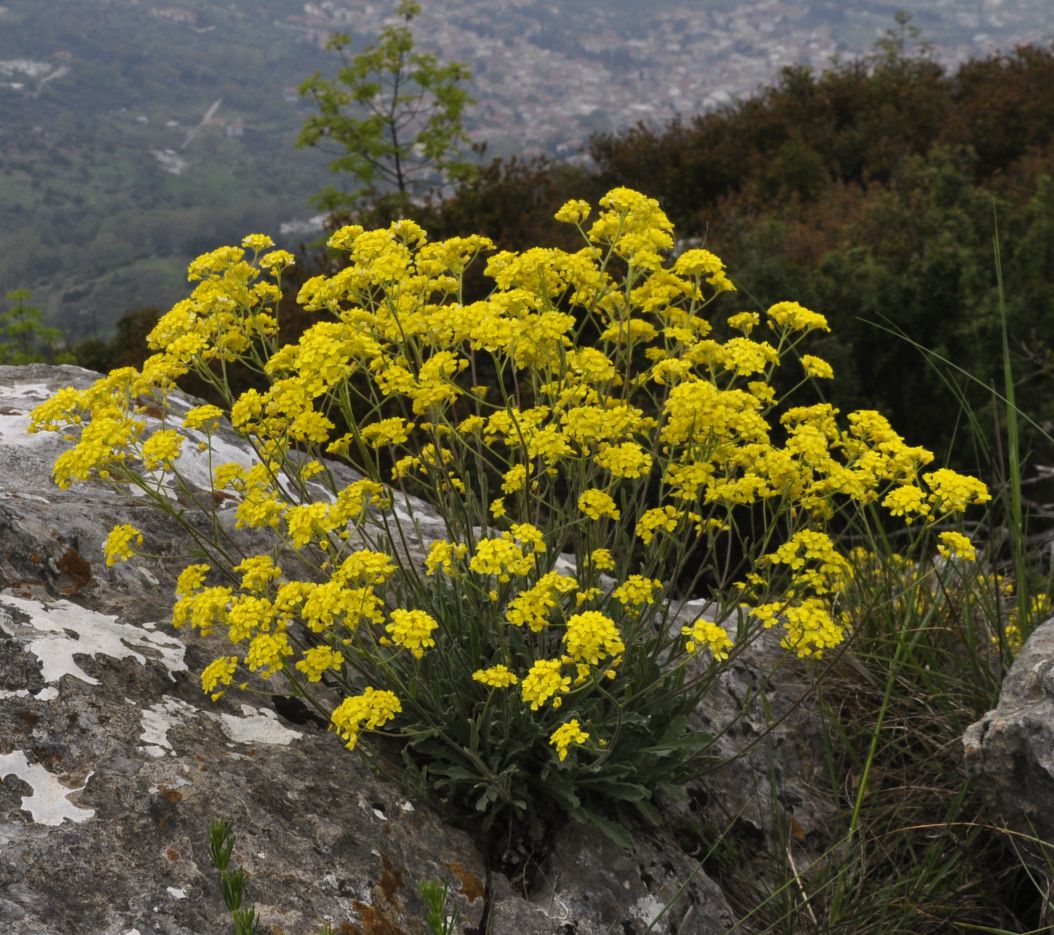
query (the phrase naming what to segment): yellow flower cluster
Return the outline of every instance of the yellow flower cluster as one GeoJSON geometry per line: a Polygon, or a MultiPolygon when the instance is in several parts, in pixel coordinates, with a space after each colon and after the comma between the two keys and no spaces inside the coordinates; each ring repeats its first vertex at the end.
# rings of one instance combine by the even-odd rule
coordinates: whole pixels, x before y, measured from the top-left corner
{"type": "Polygon", "coordinates": [[[493,688],[506,688],[519,683],[516,675],[509,670],[507,666],[501,664],[490,668],[475,671],[472,676],[473,680],[493,688]]]}
{"type": "Polygon", "coordinates": [[[116,562],[130,559],[134,553],[134,544],[143,544],[143,535],[137,528],[129,524],[121,524],[113,528],[109,534],[104,544],[104,552],[107,566],[113,566],[116,562]]]}
{"type": "MultiPolygon", "coordinates": [[[[224,414],[253,449],[253,462],[214,464],[211,496],[233,497],[236,525],[273,533],[274,549],[221,569],[226,585],[209,585],[209,565],[189,565],[179,577],[172,622],[207,633],[221,627],[238,651],[207,666],[202,687],[215,697],[233,682],[240,666],[265,678],[280,672],[300,685],[327,680],[352,693],[364,682],[425,692],[429,679],[460,677],[471,703],[490,704],[491,690],[518,686],[521,703],[542,716],[597,691],[597,674],[622,679],[651,632],[682,657],[705,648],[717,660],[728,658],[732,640],[720,623],[697,620],[670,634],[658,611],[672,594],[666,574],[688,547],[711,553],[749,510],[780,517],[783,538],[755,549],[743,593],[762,624],[783,626],[783,645],[805,656],[839,643],[845,624],[839,602],[854,575],[827,530],[831,519],[877,503],[906,522],[943,520],[989,498],[983,483],[942,468],[924,473],[934,456],[905,442],[877,412],[841,413],[829,404],[792,406],[778,388],[800,379],[833,379],[830,364],[801,350],[810,332],[830,330],[823,316],[791,301],[728,316],[734,337],[717,340],[715,299],[735,289],[720,259],[705,249],[688,249],[673,257],[673,227],[655,199],[621,187],[601,198],[597,212],[580,200],[563,205],[556,219],[576,226],[585,241],[576,252],[547,248],[497,252],[485,237],[459,237],[435,243],[413,222],[397,221],[383,229],[340,228],[328,243],[345,258],[341,270],[305,281],[297,301],[320,318],[294,343],[278,347],[275,311],[282,273],[293,259],[260,233],[201,256],[188,269],[194,292],[161,318],[148,340],[155,353],[141,368],[116,370],[86,390],[64,389],[34,411],[31,429],[63,432],[75,444],[53,466],[60,487],[91,478],[155,490],[184,463],[184,442],[209,446],[224,414]],[[419,533],[388,484],[403,492],[416,487],[437,506],[446,528],[424,560],[425,580],[406,557],[419,533]],[[170,390],[187,373],[213,383],[230,410],[206,403],[173,418],[170,390]],[[217,374],[236,361],[263,375],[262,385],[235,396],[217,374]],[[466,302],[463,276],[472,260],[485,252],[490,295],[466,302]],[[350,462],[361,478],[338,483],[326,457],[350,462]],[[577,559],[572,574],[555,570],[563,551],[577,559]],[[290,549],[300,552],[280,567],[274,558],[290,549]]],[[[403,712],[400,697],[382,686],[344,697],[332,721],[348,746],[403,712]]],[[[549,734],[559,759],[591,735],[573,718],[549,734]]],[[[138,533],[118,526],[106,543],[107,562],[129,557],[138,533]]],[[[948,556],[972,557],[969,541],[946,532],[939,548],[948,556]]]]}
{"type": "Polygon", "coordinates": [[[551,735],[549,743],[556,748],[559,760],[563,761],[567,758],[568,748],[573,744],[578,745],[586,742],[591,735],[587,732],[582,730],[578,720],[572,719],[556,729],[551,735]]]}
{"type": "Polygon", "coordinates": [[[389,690],[380,690],[369,687],[360,695],[345,698],[331,714],[331,721],[340,737],[344,740],[348,749],[354,749],[362,730],[374,730],[386,724],[402,711],[402,706],[398,698],[389,690]]]}
{"type": "Polygon", "coordinates": [[[619,510],[611,496],[602,490],[591,489],[582,493],[579,498],[578,505],[579,510],[592,520],[599,520],[606,517],[618,520],[621,515],[619,510]]]}
{"type": "Polygon", "coordinates": [[[407,650],[417,659],[423,658],[425,648],[434,647],[436,644],[430,633],[438,627],[437,621],[427,612],[420,610],[395,609],[391,613],[391,620],[386,629],[393,643],[407,650]]]}
{"type": "Polygon", "coordinates": [[[579,585],[574,578],[553,571],[542,575],[534,585],[522,591],[509,602],[505,617],[508,622],[515,626],[525,626],[535,633],[542,631],[548,624],[551,612],[559,606],[561,596],[575,590],[579,585]]]}
{"type": "Polygon", "coordinates": [[[608,657],[615,657],[624,652],[625,647],[614,620],[598,611],[586,611],[575,614],[568,618],[564,640],[567,653],[571,661],[589,664],[595,666],[608,657]]]}
{"type": "Polygon", "coordinates": [[[976,561],[977,555],[975,547],[968,537],[960,533],[952,531],[946,531],[939,534],[938,552],[946,558],[954,558],[970,562],[976,561]]]}
{"type": "Polygon", "coordinates": [[[621,585],[612,592],[613,597],[627,607],[635,608],[655,602],[655,595],[663,589],[663,583],[658,580],[633,573],[621,585]]]}
{"type": "Polygon", "coordinates": [[[725,629],[710,621],[700,618],[690,625],[683,626],[681,632],[687,639],[685,644],[687,652],[694,653],[701,647],[708,648],[716,660],[727,659],[733,643],[725,629]]]}
{"type": "Polygon", "coordinates": [[[571,681],[570,676],[562,675],[561,670],[564,664],[558,659],[543,660],[535,662],[521,682],[521,695],[524,702],[529,704],[532,711],[536,711],[552,698],[552,707],[559,708],[562,702],[560,695],[569,691],[571,681]]]}

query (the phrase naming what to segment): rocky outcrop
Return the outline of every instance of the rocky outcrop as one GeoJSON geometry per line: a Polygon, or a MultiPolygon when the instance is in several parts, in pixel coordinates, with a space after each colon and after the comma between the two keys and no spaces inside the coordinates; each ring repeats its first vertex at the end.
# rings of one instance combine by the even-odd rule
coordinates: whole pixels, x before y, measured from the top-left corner
{"type": "Polygon", "coordinates": [[[1039,626],[1023,646],[1003,684],[998,705],[967,730],[963,739],[966,762],[975,789],[993,810],[993,823],[1003,822],[1020,834],[1021,853],[1032,853],[1042,871],[1048,872],[1054,853],[1054,619],[1039,626]]]}
{"type": "MultiPolygon", "coordinates": [[[[723,675],[698,723],[719,735],[716,748],[729,764],[702,780],[662,834],[643,834],[629,851],[582,827],[563,828],[529,892],[488,868],[474,841],[345,750],[321,720],[283,698],[230,692],[214,705],[200,691],[196,675],[222,645],[196,639],[184,643],[168,626],[175,573],[190,559],[185,533],[150,507],[98,485],[60,491],[49,482],[50,467],[64,442],[54,434],[27,436],[28,411],[63,385],[88,386],[97,376],[76,367],[0,367],[0,933],[18,935],[201,935],[228,930],[217,880],[208,860],[207,831],[211,820],[226,818],[236,829],[235,861],[248,873],[247,900],[261,912],[263,933],[314,935],[328,922],[341,935],[425,932],[425,909],[416,887],[426,879],[448,883],[465,933],[718,933],[730,930],[734,918],[721,891],[695,860],[709,834],[745,823],[756,838],[774,835],[781,821],[819,828],[826,806],[808,798],[819,733],[801,699],[803,684],[771,643],[760,644],[723,675]],[[101,558],[101,546],[111,526],[127,521],[142,529],[154,553],[108,569],[101,558]]],[[[225,460],[252,458],[238,436],[221,433],[225,460]]],[[[422,543],[430,537],[428,509],[419,504],[422,543]]]]}

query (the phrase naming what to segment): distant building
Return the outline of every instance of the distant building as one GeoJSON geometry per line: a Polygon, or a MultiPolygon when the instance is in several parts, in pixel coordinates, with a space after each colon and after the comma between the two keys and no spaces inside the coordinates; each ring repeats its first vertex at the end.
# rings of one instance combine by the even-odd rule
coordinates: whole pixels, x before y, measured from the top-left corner
{"type": "Polygon", "coordinates": [[[188,9],[175,7],[168,8],[156,8],[150,10],[151,15],[164,18],[174,22],[186,25],[195,26],[198,20],[198,16],[196,12],[188,9]]]}

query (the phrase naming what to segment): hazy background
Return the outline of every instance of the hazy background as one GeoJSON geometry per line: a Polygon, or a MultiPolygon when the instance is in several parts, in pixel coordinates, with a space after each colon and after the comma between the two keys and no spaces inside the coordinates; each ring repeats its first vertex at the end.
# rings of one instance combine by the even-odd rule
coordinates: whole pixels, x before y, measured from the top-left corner
{"type": "MultiPolygon", "coordinates": [[[[320,48],[333,29],[351,32],[362,45],[372,40],[396,4],[389,2],[254,0],[7,0],[0,11],[0,293],[25,286],[52,321],[79,338],[107,334],[121,314],[139,305],[166,306],[185,293],[185,264],[197,253],[255,230],[270,232],[292,246],[311,238],[309,197],[330,181],[322,153],[292,148],[307,109],[295,89],[313,70],[334,71],[337,59],[320,48]]],[[[768,83],[784,65],[826,63],[867,53],[904,8],[948,65],[1024,42],[1043,42],[1054,32],[1054,5],[1044,0],[939,0],[911,3],[859,3],[850,12],[841,1],[657,0],[644,17],[636,0],[427,0],[414,28],[420,46],[472,66],[477,104],[469,118],[470,131],[492,157],[534,153],[579,160],[588,136],[644,121],[659,122],[719,106],[768,83]]]]}

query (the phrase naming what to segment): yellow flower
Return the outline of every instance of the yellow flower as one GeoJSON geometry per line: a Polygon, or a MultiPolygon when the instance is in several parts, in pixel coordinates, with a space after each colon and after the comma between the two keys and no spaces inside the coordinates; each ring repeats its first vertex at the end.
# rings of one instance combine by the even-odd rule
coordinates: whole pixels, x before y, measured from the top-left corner
{"type": "Polygon", "coordinates": [[[267,598],[243,595],[231,602],[227,611],[228,637],[232,643],[237,643],[251,636],[258,630],[269,632],[274,616],[274,606],[267,598]]]}
{"type": "Polygon", "coordinates": [[[628,442],[615,445],[606,445],[602,448],[596,458],[596,463],[617,477],[626,478],[636,478],[644,476],[650,471],[652,463],[651,455],[645,452],[639,444],[628,442]]]}
{"type": "MultiPolygon", "coordinates": [[[[739,376],[750,376],[764,372],[767,367],[778,362],[777,350],[766,342],[756,342],[746,337],[736,337],[730,339],[718,348],[714,348],[712,359],[714,363],[739,376]]],[[[706,363],[710,363],[709,341],[697,346],[703,355],[706,363]]],[[[689,354],[689,360],[694,360],[696,350],[689,354]]]]}
{"type": "Polygon", "coordinates": [[[509,581],[512,575],[526,575],[534,568],[534,560],[532,554],[526,554],[520,545],[508,538],[488,539],[479,539],[475,553],[469,561],[469,570],[482,575],[495,575],[501,583],[509,581]]]}
{"type": "Polygon", "coordinates": [[[274,246],[273,240],[265,234],[256,233],[245,236],[241,242],[243,247],[258,252],[274,246]]]}
{"type": "Polygon", "coordinates": [[[392,417],[365,426],[359,431],[364,441],[375,449],[388,445],[398,445],[406,442],[413,428],[413,424],[400,417],[392,417]]]}
{"type": "Polygon", "coordinates": [[[550,612],[559,605],[560,596],[576,589],[577,583],[574,578],[552,571],[542,576],[534,586],[523,591],[510,601],[506,613],[506,621],[515,626],[527,626],[534,632],[540,632],[548,625],[550,612]]]}
{"type": "Polygon", "coordinates": [[[776,303],[768,309],[767,316],[773,325],[793,331],[803,331],[818,330],[831,331],[826,319],[823,315],[807,309],[795,302],[785,302],[776,303]]]}
{"type": "Polygon", "coordinates": [[[217,431],[219,422],[223,416],[223,411],[217,406],[210,404],[205,404],[190,409],[185,415],[183,421],[184,427],[191,430],[202,429],[209,433],[217,431]]]}
{"type": "Polygon", "coordinates": [[[684,251],[677,259],[674,264],[673,271],[680,276],[705,277],[710,284],[719,291],[731,291],[735,288],[725,274],[724,263],[712,253],[704,249],[695,248],[684,251]]]}
{"type": "Polygon", "coordinates": [[[822,379],[834,379],[834,374],[833,369],[828,362],[816,356],[806,354],[801,356],[801,364],[807,376],[822,379]]]}
{"type": "Polygon", "coordinates": [[[440,571],[449,576],[456,573],[455,562],[463,559],[467,553],[468,549],[467,545],[454,543],[444,540],[438,540],[432,544],[426,560],[426,573],[431,576],[440,571]]]}
{"type": "Polygon", "coordinates": [[[262,670],[260,675],[266,678],[271,676],[284,667],[284,658],[294,653],[284,632],[274,634],[260,633],[251,640],[245,659],[246,666],[252,671],[262,670]]]}
{"type": "Polygon", "coordinates": [[[177,578],[176,591],[176,597],[187,597],[192,595],[202,587],[205,578],[211,567],[207,564],[193,564],[184,568],[177,578]]]}
{"type": "Polygon", "coordinates": [[[475,671],[472,676],[473,680],[493,688],[505,688],[510,687],[518,683],[517,677],[504,665],[498,665],[475,671]]]}
{"type": "Polygon", "coordinates": [[[656,579],[647,578],[638,574],[628,576],[627,580],[612,592],[614,597],[625,606],[634,608],[653,603],[655,599],[655,592],[661,590],[663,586],[662,582],[656,579]]]}
{"type": "Polygon", "coordinates": [[[284,596],[290,601],[303,600],[301,613],[307,626],[316,633],[323,633],[339,622],[349,629],[354,630],[362,619],[375,623],[383,622],[383,600],[370,588],[346,588],[338,579],[319,584],[313,585],[302,582],[290,583],[302,585],[298,592],[285,592],[285,587],[281,588],[275,605],[282,606],[284,596]]]}
{"type": "Polygon", "coordinates": [[[891,490],[882,501],[882,505],[886,507],[893,516],[903,516],[906,523],[911,524],[917,516],[926,517],[931,513],[931,508],[923,491],[917,486],[913,484],[907,484],[891,490]]]}
{"type": "Polygon", "coordinates": [[[609,549],[603,548],[597,548],[591,554],[591,560],[595,568],[599,571],[608,571],[614,569],[616,564],[613,555],[609,549]]]}
{"type": "Polygon", "coordinates": [[[568,200],[556,213],[553,218],[559,222],[578,225],[582,223],[589,215],[591,211],[590,205],[585,200],[568,200]]]}
{"type": "Polygon", "coordinates": [[[682,626],[681,633],[687,638],[686,649],[690,654],[696,652],[699,647],[704,647],[710,650],[716,660],[723,660],[728,658],[728,651],[733,645],[726,630],[716,624],[700,618],[690,625],[682,626]]]}
{"type": "Polygon", "coordinates": [[[585,611],[571,616],[568,620],[564,641],[566,649],[572,660],[598,665],[601,659],[624,652],[625,647],[614,621],[598,611],[585,611]]]}
{"type": "Polygon", "coordinates": [[[314,540],[323,536],[328,530],[329,509],[327,504],[319,502],[288,507],[285,514],[290,540],[295,549],[300,549],[307,545],[314,540]]]}
{"type": "Polygon", "coordinates": [[[259,258],[259,266],[263,269],[275,274],[279,273],[286,268],[295,264],[295,257],[289,252],[285,250],[274,250],[259,258]]]}
{"type": "Polygon", "coordinates": [[[934,508],[944,513],[956,513],[965,511],[967,506],[973,504],[982,504],[989,501],[991,497],[985,484],[976,478],[960,474],[950,469],[942,468],[923,475],[924,480],[931,491],[929,499],[934,508]]]}
{"type": "Polygon", "coordinates": [[[837,549],[828,535],[820,530],[803,529],[797,532],[774,552],[760,557],[759,564],[785,565],[791,572],[791,580],[787,594],[796,595],[806,593],[818,595],[827,595],[839,592],[851,577],[852,569],[848,561],[837,549]]]}
{"type": "Polygon", "coordinates": [[[238,665],[238,656],[225,656],[215,660],[202,671],[200,679],[203,692],[210,695],[212,701],[217,701],[224,693],[226,686],[230,685],[238,665]],[[223,686],[217,690],[218,686],[223,686]]]}
{"type": "Polygon", "coordinates": [[[342,563],[334,578],[344,584],[363,584],[376,587],[385,584],[396,570],[392,557],[384,552],[362,549],[351,554],[342,563]]]}
{"type": "Polygon", "coordinates": [[[561,700],[558,696],[569,691],[571,681],[570,676],[561,676],[562,660],[540,660],[535,662],[521,683],[521,696],[524,702],[530,704],[531,710],[537,710],[555,695],[557,696],[553,701],[553,708],[559,707],[561,700]]]}
{"type": "Polygon", "coordinates": [[[648,510],[642,514],[635,528],[635,534],[649,545],[658,532],[673,533],[677,528],[681,514],[672,505],[648,510]]]}
{"type": "Polygon", "coordinates": [[[296,663],[296,668],[304,673],[310,682],[319,682],[326,671],[339,670],[345,661],[343,655],[328,645],[324,644],[307,649],[303,654],[303,658],[296,663]]]}
{"type": "Polygon", "coordinates": [[[946,558],[957,558],[964,561],[972,562],[976,560],[976,548],[965,535],[952,531],[946,531],[939,534],[938,552],[946,558]]]}
{"type": "Polygon", "coordinates": [[[133,543],[142,545],[143,535],[137,528],[129,524],[122,524],[114,527],[109,534],[104,545],[104,551],[106,558],[106,566],[113,566],[116,562],[130,559],[134,553],[133,543]]]}
{"type": "Polygon", "coordinates": [[[514,493],[523,489],[526,483],[527,475],[527,469],[523,464],[518,464],[509,469],[503,476],[502,491],[507,494],[514,493]]]}
{"type": "Polygon", "coordinates": [[[556,747],[558,756],[561,761],[566,759],[569,746],[573,744],[582,744],[589,739],[590,734],[582,730],[577,719],[572,719],[559,727],[551,734],[549,743],[556,747]]]}
{"type": "Polygon", "coordinates": [[[513,524],[511,528],[511,536],[530,549],[534,554],[542,554],[547,550],[543,540],[543,533],[541,529],[529,523],[521,523],[519,524],[513,524]]]}
{"type": "Polygon", "coordinates": [[[348,697],[331,713],[331,721],[340,737],[345,740],[347,748],[354,749],[362,730],[374,730],[386,724],[403,710],[398,697],[388,690],[379,690],[369,687],[360,695],[348,697]]]}
{"type": "Polygon", "coordinates": [[[749,335],[753,329],[760,324],[760,317],[757,312],[745,311],[731,315],[728,319],[728,323],[729,327],[740,331],[745,335],[749,335]]]}
{"type": "Polygon", "coordinates": [[[580,511],[593,520],[599,520],[606,516],[616,520],[620,518],[620,512],[611,496],[600,489],[591,489],[583,492],[578,501],[578,507],[580,511]]]}
{"type": "MultiPolygon", "coordinates": [[[[232,569],[242,574],[241,589],[246,592],[255,593],[262,592],[281,575],[281,570],[268,555],[249,556],[232,569]]],[[[207,566],[191,566],[191,568],[202,567],[207,570],[207,566]]]]}
{"type": "Polygon", "coordinates": [[[426,612],[419,610],[393,609],[391,613],[391,620],[386,630],[395,644],[410,651],[416,659],[422,659],[425,649],[436,645],[430,633],[438,627],[437,620],[426,612]]]}
{"type": "Polygon", "coordinates": [[[780,643],[785,648],[795,650],[799,656],[804,657],[814,654],[820,656],[824,648],[837,646],[842,642],[844,635],[842,629],[831,616],[829,606],[817,599],[807,599],[800,604],[786,607],[783,611],[785,634],[780,643]]]}
{"type": "Polygon", "coordinates": [[[225,622],[232,594],[229,588],[222,587],[203,588],[192,596],[184,597],[178,601],[173,610],[173,627],[179,628],[189,622],[192,628],[199,629],[203,636],[208,635],[215,624],[225,622]]]}
{"type": "Polygon", "coordinates": [[[595,601],[601,597],[603,592],[597,587],[593,587],[581,590],[576,595],[576,605],[580,607],[589,602],[595,601]]]}

